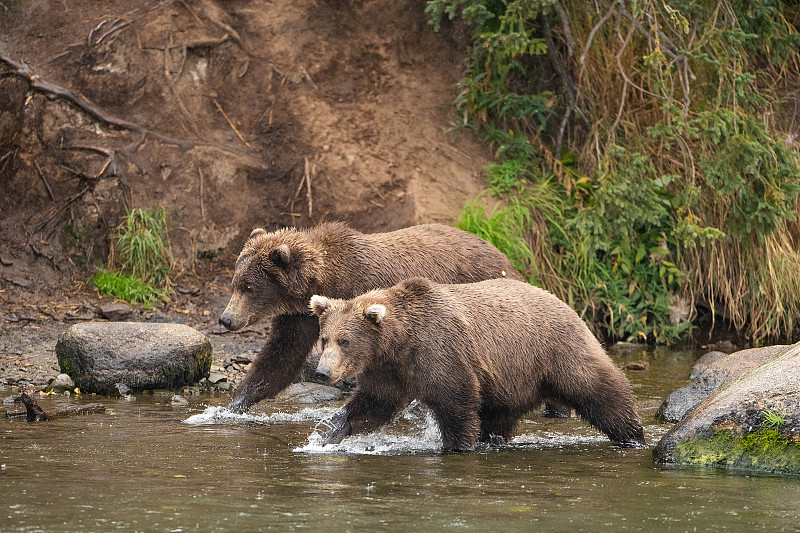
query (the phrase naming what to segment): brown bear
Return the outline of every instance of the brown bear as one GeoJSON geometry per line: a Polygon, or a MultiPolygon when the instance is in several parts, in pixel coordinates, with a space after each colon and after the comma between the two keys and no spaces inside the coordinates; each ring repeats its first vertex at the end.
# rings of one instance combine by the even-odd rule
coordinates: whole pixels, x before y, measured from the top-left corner
{"type": "Polygon", "coordinates": [[[387,423],[414,398],[430,407],[441,431],[444,451],[471,451],[477,441],[510,440],[521,417],[547,400],[574,408],[579,415],[621,445],[644,445],[643,430],[634,407],[630,384],[579,316],[561,300],[544,290],[519,281],[498,279],[469,284],[443,285],[416,277],[384,290],[375,290],[347,301],[314,296],[309,303],[312,310],[320,319],[320,338],[314,350],[321,352],[317,373],[332,383],[358,374],[358,387],[341,411],[322,424],[321,443],[338,443],[347,435],[373,431],[387,423]]]}
{"type": "Polygon", "coordinates": [[[229,330],[237,330],[267,317],[273,317],[270,338],[233,394],[229,409],[240,413],[265,398],[273,396],[290,384],[298,375],[319,334],[318,319],[307,311],[311,295],[320,294],[334,298],[351,298],[372,289],[389,287],[407,278],[421,276],[443,283],[464,283],[504,277],[522,279],[504,254],[479,237],[452,227],[435,224],[419,225],[387,233],[363,234],[342,223],[331,222],[306,230],[284,229],[271,233],[259,228],[253,231],[238,257],[232,282],[234,294],[218,321],[229,330]]]}

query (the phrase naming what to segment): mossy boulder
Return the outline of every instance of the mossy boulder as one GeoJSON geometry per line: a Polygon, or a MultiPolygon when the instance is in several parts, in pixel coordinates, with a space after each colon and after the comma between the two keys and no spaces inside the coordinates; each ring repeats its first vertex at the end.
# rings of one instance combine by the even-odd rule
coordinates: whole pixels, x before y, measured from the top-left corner
{"type": "Polygon", "coordinates": [[[186,325],[167,323],[111,322],[107,323],[92,322],[74,325],[61,335],[56,346],[56,354],[62,372],[66,373],[83,392],[94,392],[100,394],[110,394],[117,390],[116,385],[122,383],[134,391],[160,389],[175,389],[195,383],[209,374],[212,356],[211,343],[205,335],[186,325]]]}
{"type": "Polygon", "coordinates": [[[663,437],[654,450],[654,460],[659,463],[706,465],[746,471],[756,471],[800,475],[800,343],[790,346],[780,347],[763,363],[743,373],[718,389],[686,414],[684,418],[663,437]]]}

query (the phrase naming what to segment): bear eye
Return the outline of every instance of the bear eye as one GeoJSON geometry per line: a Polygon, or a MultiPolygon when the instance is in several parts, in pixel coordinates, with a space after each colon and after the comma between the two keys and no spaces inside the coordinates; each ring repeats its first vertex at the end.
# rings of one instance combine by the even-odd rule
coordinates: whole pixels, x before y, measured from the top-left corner
{"type": "Polygon", "coordinates": [[[252,285],[248,284],[243,288],[243,292],[244,292],[248,293],[253,291],[253,289],[252,285]]]}
{"type": "Polygon", "coordinates": [[[349,340],[345,339],[340,339],[338,342],[339,346],[343,348],[346,348],[350,345],[349,340]]]}

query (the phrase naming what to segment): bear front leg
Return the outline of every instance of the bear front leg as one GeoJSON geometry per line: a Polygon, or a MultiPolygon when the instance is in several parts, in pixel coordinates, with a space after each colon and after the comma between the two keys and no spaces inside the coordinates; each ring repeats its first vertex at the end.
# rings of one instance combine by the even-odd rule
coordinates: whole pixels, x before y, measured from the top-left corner
{"type": "Polygon", "coordinates": [[[369,433],[377,430],[391,421],[395,414],[409,403],[409,399],[401,390],[393,388],[384,382],[380,395],[374,394],[360,387],[341,410],[331,417],[320,423],[318,427],[323,426],[321,433],[321,444],[338,444],[347,436],[357,434],[369,433]]]}
{"type": "Polygon", "coordinates": [[[267,343],[251,364],[250,368],[240,385],[236,388],[228,407],[232,412],[242,413],[246,411],[254,404],[266,398],[274,396],[289,385],[298,376],[307,357],[319,335],[319,325],[317,316],[302,314],[292,314],[290,315],[278,315],[273,319],[269,338],[267,343]]]}
{"type": "Polygon", "coordinates": [[[331,444],[337,444],[341,442],[346,435],[350,434],[351,427],[349,421],[350,411],[346,406],[339,410],[332,416],[319,422],[315,428],[315,432],[319,434],[319,441],[322,445],[331,444]]]}
{"type": "Polygon", "coordinates": [[[480,433],[480,421],[478,412],[480,404],[477,380],[466,376],[462,379],[454,372],[451,380],[439,380],[427,388],[428,392],[422,401],[432,409],[441,432],[443,444],[443,452],[448,453],[454,452],[461,453],[473,450],[480,433]]]}

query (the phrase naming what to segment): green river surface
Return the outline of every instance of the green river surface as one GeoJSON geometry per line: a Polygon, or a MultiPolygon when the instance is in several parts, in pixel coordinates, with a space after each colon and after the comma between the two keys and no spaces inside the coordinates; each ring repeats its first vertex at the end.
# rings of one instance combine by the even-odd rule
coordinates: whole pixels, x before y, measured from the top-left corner
{"type": "MultiPolygon", "coordinates": [[[[800,531],[800,479],[699,468],[661,467],[652,463],[651,448],[671,426],[654,422],[654,411],[669,392],[686,384],[690,369],[699,352],[657,350],[613,354],[616,363],[645,358],[651,363],[650,371],[628,371],[650,448],[620,449],[579,419],[546,419],[533,414],[520,426],[517,437],[507,446],[481,448],[467,455],[441,455],[435,425],[423,415],[408,413],[377,434],[347,439],[339,446],[320,448],[309,437],[318,421],[332,413],[338,405],[306,406],[263,401],[248,415],[235,416],[222,409],[230,397],[215,395],[184,396],[188,403],[173,403],[170,396],[140,395],[132,399],[53,395],[39,400],[46,410],[69,404],[103,401],[109,412],[36,423],[0,417],[0,531],[252,531],[259,530],[362,531],[800,531]]],[[[15,391],[0,388],[0,397],[9,398],[15,391]]],[[[16,411],[19,407],[6,403],[2,410],[16,411]]]]}

